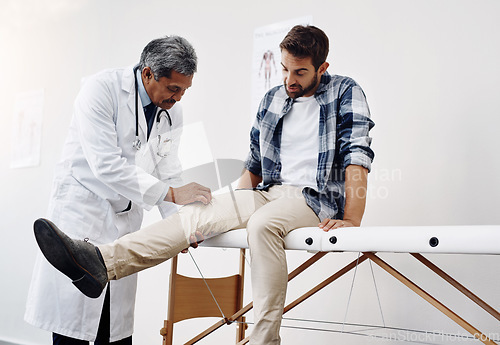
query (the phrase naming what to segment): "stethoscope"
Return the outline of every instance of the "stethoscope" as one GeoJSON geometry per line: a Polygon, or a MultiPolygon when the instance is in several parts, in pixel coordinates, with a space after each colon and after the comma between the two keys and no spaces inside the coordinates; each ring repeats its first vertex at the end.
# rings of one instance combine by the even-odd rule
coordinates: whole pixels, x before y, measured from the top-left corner
{"type": "MultiPolygon", "coordinates": [[[[132,145],[137,150],[141,150],[142,143],[139,137],[139,130],[138,95],[138,84],[136,72],[137,72],[137,68],[134,68],[133,73],[134,73],[135,89],[135,117],[136,121],[135,130],[135,139],[132,145]]],[[[161,135],[158,135],[158,149],[157,154],[161,157],[165,157],[168,153],[170,145],[165,145],[170,143],[170,139],[166,139],[162,140],[161,135]]],[[[171,118],[167,110],[161,109],[156,115],[156,125],[158,129],[162,117],[166,118],[171,129],[172,123],[171,118]]]]}

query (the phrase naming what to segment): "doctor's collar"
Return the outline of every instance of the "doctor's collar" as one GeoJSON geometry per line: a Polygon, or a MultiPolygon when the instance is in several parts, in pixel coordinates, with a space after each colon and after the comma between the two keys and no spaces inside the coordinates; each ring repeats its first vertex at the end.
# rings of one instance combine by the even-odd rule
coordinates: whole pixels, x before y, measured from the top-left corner
{"type": "Polygon", "coordinates": [[[141,75],[141,70],[140,70],[137,65],[134,69],[138,83],[138,91],[141,102],[143,107],[145,107],[151,103],[152,102],[145,89],[144,86],[141,75]]]}

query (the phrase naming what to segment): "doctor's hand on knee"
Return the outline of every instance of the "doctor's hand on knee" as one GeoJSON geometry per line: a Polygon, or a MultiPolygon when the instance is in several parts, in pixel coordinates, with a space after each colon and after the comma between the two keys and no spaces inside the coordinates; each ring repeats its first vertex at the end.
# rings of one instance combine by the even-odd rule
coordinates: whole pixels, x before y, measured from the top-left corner
{"type": "Polygon", "coordinates": [[[164,200],[180,205],[184,205],[189,204],[195,202],[201,202],[206,205],[210,203],[212,198],[211,191],[208,187],[205,187],[197,183],[193,182],[184,186],[176,188],[170,187],[168,192],[164,200]]]}

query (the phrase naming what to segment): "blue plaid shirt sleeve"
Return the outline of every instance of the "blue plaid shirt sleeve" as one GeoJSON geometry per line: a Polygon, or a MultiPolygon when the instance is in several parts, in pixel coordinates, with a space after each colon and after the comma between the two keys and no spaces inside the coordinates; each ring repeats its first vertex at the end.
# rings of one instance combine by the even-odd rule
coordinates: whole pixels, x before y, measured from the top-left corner
{"type": "Polygon", "coordinates": [[[363,91],[359,85],[355,84],[345,90],[340,100],[339,122],[337,126],[339,153],[338,159],[340,160],[344,169],[350,165],[358,165],[364,167],[370,171],[372,162],[374,158],[374,154],[370,147],[372,139],[369,135],[369,131],[375,125],[370,118],[370,114],[365,95],[363,91]]]}
{"type": "Polygon", "coordinates": [[[259,141],[260,132],[259,127],[259,119],[257,118],[250,132],[250,151],[246,160],[245,164],[245,168],[252,173],[259,176],[262,176],[262,171],[260,150],[259,141]]]}

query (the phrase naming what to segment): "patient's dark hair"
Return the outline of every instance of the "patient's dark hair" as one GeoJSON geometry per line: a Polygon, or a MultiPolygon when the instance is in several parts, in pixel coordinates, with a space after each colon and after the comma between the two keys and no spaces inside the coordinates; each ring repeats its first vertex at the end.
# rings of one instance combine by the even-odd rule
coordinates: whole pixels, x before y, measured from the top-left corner
{"type": "Polygon", "coordinates": [[[302,58],[311,57],[312,63],[316,70],[325,62],[329,51],[329,40],[325,33],[320,29],[314,26],[295,25],[288,33],[280,44],[280,49],[288,51],[289,53],[298,58],[302,58]]]}

